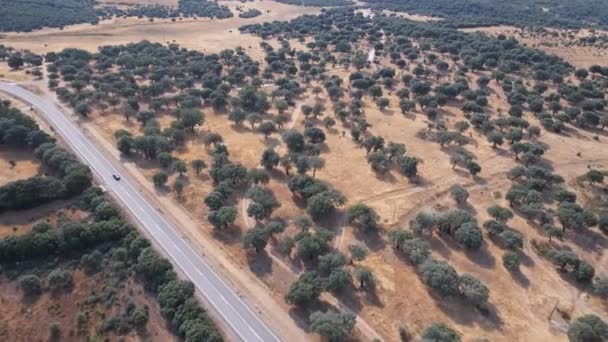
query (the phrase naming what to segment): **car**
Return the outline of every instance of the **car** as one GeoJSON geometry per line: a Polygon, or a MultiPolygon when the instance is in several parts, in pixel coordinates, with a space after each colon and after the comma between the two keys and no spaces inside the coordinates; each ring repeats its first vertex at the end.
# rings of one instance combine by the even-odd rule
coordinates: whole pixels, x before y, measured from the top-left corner
{"type": "Polygon", "coordinates": [[[112,177],[117,181],[118,181],[122,178],[121,177],[120,175],[115,173],[116,174],[112,174],[112,177]]]}

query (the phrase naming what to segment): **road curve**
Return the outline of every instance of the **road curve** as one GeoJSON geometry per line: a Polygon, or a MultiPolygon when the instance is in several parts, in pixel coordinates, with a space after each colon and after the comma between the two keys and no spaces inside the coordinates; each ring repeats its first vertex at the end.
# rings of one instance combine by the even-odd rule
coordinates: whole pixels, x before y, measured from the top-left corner
{"type": "Polygon", "coordinates": [[[52,103],[13,83],[0,81],[0,90],[21,99],[37,109],[77,154],[93,171],[102,185],[116,197],[125,210],[131,213],[150,237],[163,249],[164,253],[170,260],[195,286],[197,290],[214,308],[234,334],[244,341],[260,341],[267,342],[280,340],[270,329],[222,279],[192,248],[147,200],[130,184],[137,184],[125,173],[120,181],[114,181],[112,174],[118,173],[112,164],[86,136],[52,103]]]}

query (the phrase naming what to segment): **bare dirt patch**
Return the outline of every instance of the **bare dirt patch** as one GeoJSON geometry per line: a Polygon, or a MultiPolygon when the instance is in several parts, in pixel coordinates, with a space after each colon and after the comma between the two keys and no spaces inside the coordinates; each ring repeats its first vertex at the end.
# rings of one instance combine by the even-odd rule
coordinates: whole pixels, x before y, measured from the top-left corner
{"type": "Polygon", "coordinates": [[[82,341],[83,335],[78,333],[77,322],[77,314],[82,313],[88,317],[86,331],[92,336],[96,336],[103,320],[113,315],[122,313],[125,309],[126,304],[124,300],[125,296],[129,295],[138,307],[148,306],[149,321],[146,332],[141,335],[133,334],[121,337],[111,334],[107,336],[113,340],[136,341],[156,340],[161,341],[173,341],[177,340],[166,328],[157,303],[145,293],[140,285],[129,279],[123,283],[123,287],[117,288],[118,293],[113,294],[117,299],[114,305],[107,306],[99,305],[95,310],[83,310],[82,305],[94,292],[103,293],[105,280],[98,276],[86,275],[81,271],[77,271],[73,273],[74,286],[70,293],[56,295],[45,293],[35,300],[25,300],[15,281],[2,276],[0,282],[0,334],[3,340],[22,341],[46,341],[49,337],[49,325],[54,322],[59,324],[61,332],[61,341],[82,341]]]}
{"type": "Polygon", "coordinates": [[[36,159],[31,151],[25,150],[20,151],[12,149],[0,148],[0,171],[0,186],[13,181],[29,178],[40,173],[41,164],[36,159]]]}

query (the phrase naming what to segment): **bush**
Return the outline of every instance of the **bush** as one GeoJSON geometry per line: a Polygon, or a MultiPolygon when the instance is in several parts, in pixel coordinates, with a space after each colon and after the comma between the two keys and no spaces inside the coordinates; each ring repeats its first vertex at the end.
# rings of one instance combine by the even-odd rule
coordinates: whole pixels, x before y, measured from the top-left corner
{"type": "Polygon", "coordinates": [[[426,284],[442,296],[446,296],[453,295],[458,293],[459,277],[456,271],[445,261],[438,261],[433,259],[429,259],[420,266],[420,270],[424,283],[426,284]]]}
{"type": "Polygon", "coordinates": [[[310,327],[311,330],[316,332],[331,342],[343,341],[350,336],[356,322],[356,316],[351,313],[344,313],[322,312],[318,311],[311,314],[310,319],[311,322],[310,327]]]}
{"type": "Polygon", "coordinates": [[[54,292],[58,292],[62,290],[66,290],[72,286],[72,272],[68,270],[64,270],[60,268],[57,268],[49,273],[47,277],[47,284],[50,290],[54,292]]]}
{"type": "Polygon", "coordinates": [[[38,276],[30,274],[27,275],[19,276],[18,280],[19,286],[22,290],[26,296],[36,296],[40,294],[42,289],[42,282],[38,276]]]}
{"type": "Polygon", "coordinates": [[[460,278],[459,282],[459,286],[460,292],[464,297],[468,301],[472,304],[477,305],[481,304],[486,303],[489,297],[489,290],[487,286],[475,277],[468,274],[463,274],[460,278]]]}
{"type": "Polygon", "coordinates": [[[519,255],[513,252],[508,251],[504,254],[502,258],[503,264],[504,267],[511,272],[518,272],[519,270],[520,265],[521,261],[519,255]]]}
{"type": "Polygon", "coordinates": [[[466,248],[473,250],[477,250],[481,247],[483,239],[482,233],[479,227],[475,223],[471,222],[465,222],[460,228],[456,230],[455,235],[455,239],[466,248]]]}
{"type": "Polygon", "coordinates": [[[320,280],[315,272],[306,272],[299,277],[296,281],[291,284],[287,294],[286,294],[285,298],[288,303],[300,306],[305,306],[310,304],[318,298],[322,290],[322,286],[320,280]]]}
{"type": "Polygon", "coordinates": [[[579,317],[573,322],[570,325],[567,333],[570,342],[598,342],[608,340],[608,325],[599,318],[598,316],[590,314],[579,317]]]}
{"type": "Polygon", "coordinates": [[[443,323],[436,323],[431,325],[424,330],[421,335],[424,341],[445,342],[460,342],[461,340],[457,332],[448,326],[443,323]]]}

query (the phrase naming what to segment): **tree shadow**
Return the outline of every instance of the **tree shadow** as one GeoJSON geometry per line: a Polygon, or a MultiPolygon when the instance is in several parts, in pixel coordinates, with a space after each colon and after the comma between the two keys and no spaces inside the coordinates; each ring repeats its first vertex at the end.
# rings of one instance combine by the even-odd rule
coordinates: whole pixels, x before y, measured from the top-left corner
{"type": "Polygon", "coordinates": [[[258,253],[252,253],[250,252],[246,253],[247,264],[248,264],[250,270],[259,277],[268,276],[266,275],[272,274],[273,267],[272,260],[266,251],[264,249],[258,253]]]}
{"type": "Polygon", "coordinates": [[[379,181],[386,182],[393,184],[397,182],[397,178],[392,174],[392,172],[387,170],[387,171],[382,173],[373,171],[375,176],[379,181]]]}
{"type": "Polygon", "coordinates": [[[448,298],[440,296],[432,292],[431,295],[440,310],[447,315],[457,324],[467,326],[473,326],[473,324],[477,324],[483,331],[502,331],[504,323],[500,315],[498,308],[493,304],[488,302],[478,306],[475,306],[470,303],[468,303],[462,298],[458,297],[448,298]]]}
{"type": "Polygon", "coordinates": [[[472,261],[479,266],[488,269],[494,269],[496,265],[496,258],[489,252],[488,247],[486,242],[484,240],[480,249],[476,251],[472,251],[464,249],[466,256],[472,261]]]}
{"type": "Polygon", "coordinates": [[[509,273],[515,282],[521,286],[521,287],[526,289],[529,288],[530,284],[531,284],[530,281],[525,274],[522,273],[521,270],[517,270],[513,272],[509,272],[509,273]]]}
{"type": "Polygon", "coordinates": [[[442,239],[435,236],[429,240],[429,243],[432,250],[436,252],[440,255],[447,260],[448,260],[452,253],[452,249],[450,249],[442,239]]]}
{"type": "Polygon", "coordinates": [[[586,251],[600,254],[608,248],[608,240],[605,235],[594,230],[590,228],[585,229],[579,229],[572,234],[568,234],[568,237],[573,243],[582,248],[586,251]]]}
{"type": "Polygon", "coordinates": [[[232,225],[231,227],[222,229],[213,229],[212,234],[213,237],[218,240],[225,244],[232,245],[239,243],[241,243],[242,239],[242,232],[241,228],[237,225],[232,225]]]}
{"type": "Polygon", "coordinates": [[[365,244],[371,251],[376,252],[381,250],[385,248],[386,242],[382,238],[379,231],[368,232],[364,232],[359,229],[354,229],[353,232],[354,237],[365,244]]]}

